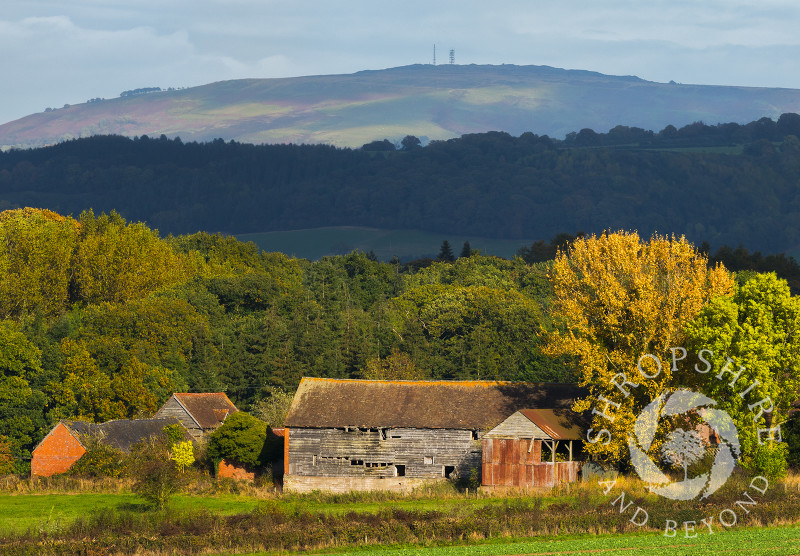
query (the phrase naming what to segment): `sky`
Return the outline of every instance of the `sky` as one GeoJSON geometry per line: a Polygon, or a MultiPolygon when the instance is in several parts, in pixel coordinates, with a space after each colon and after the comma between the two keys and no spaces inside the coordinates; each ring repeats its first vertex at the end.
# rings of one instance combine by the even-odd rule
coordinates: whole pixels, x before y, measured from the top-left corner
{"type": "Polygon", "coordinates": [[[596,71],[612,75],[634,75],[651,81],[702,84],[800,88],[800,1],[790,0],[494,0],[218,0],[3,0],[0,12],[0,124],[46,109],[80,103],[92,98],[114,98],[123,91],[143,87],[188,87],[237,78],[271,78],[344,73],[432,62],[435,44],[438,63],[447,63],[450,49],[454,49],[456,64],[498,64],[539,65],[596,71]]]}

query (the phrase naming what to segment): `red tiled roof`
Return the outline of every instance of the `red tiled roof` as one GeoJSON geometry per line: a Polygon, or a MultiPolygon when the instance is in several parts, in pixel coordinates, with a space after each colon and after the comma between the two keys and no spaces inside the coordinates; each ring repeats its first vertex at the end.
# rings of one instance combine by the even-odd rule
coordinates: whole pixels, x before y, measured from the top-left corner
{"type": "Polygon", "coordinates": [[[207,429],[216,428],[224,422],[228,415],[238,411],[234,404],[231,402],[225,393],[174,393],[173,395],[176,399],[190,414],[202,429],[207,429]]]}

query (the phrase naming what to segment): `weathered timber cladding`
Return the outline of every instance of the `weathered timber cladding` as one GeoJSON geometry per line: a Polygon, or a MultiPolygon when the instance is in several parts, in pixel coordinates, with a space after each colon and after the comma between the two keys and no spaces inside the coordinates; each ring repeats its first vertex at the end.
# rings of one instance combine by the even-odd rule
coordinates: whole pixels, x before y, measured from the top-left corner
{"type": "Polygon", "coordinates": [[[516,412],[496,427],[486,434],[486,437],[495,438],[518,438],[522,437],[529,438],[550,438],[542,429],[532,422],[520,412],[516,412]]]}
{"type": "Polygon", "coordinates": [[[398,475],[398,466],[403,466],[404,476],[411,478],[442,478],[451,467],[457,476],[468,477],[473,469],[480,469],[480,441],[474,440],[472,430],[398,428],[394,429],[333,429],[292,428],[288,443],[287,474],[294,476],[337,477],[361,477],[390,478],[398,475]]]}
{"type": "Polygon", "coordinates": [[[178,419],[183,426],[194,436],[198,436],[202,434],[202,430],[198,424],[180,404],[174,397],[170,397],[165,403],[157,412],[155,416],[157,418],[166,418],[170,417],[178,419]]]}

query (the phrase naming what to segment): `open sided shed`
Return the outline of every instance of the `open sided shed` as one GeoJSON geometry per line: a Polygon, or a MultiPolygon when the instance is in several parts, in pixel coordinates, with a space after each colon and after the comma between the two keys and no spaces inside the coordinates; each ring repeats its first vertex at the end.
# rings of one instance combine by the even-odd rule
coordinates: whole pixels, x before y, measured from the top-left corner
{"type": "Polygon", "coordinates": [[[561,409],[523,409],[516,412],[486,434],[482,440],[482,486],[487,487],[551,487],[558,484],[577,480],[580,462],[583,428],[572,411],[561,409]],[[543,451],[547,453],[543,459],[543,451]]]}

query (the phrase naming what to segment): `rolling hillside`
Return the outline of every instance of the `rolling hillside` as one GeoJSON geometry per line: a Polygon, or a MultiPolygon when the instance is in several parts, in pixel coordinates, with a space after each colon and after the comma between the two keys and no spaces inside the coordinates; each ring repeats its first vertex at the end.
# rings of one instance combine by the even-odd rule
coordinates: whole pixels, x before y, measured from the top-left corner
{"type": "Polygon", "coordinates": [[[105,134],[181,137],[183,141],[207,141],[219,138],[249,143],[322,143],[340,146],[359,146],[372,140],[387,138],[396,141],[409,134],[428,140],[453,138],[467,133],[501,130],[516,135],[529,131],[558,138],[587,127],[602,133],[619,124],[657,130],[667,125],[682,126],[699,120],[707,123],[736,122],[742,123],[787,112],[800,112],[800,90],[667,84],[645,81],[635,77],[615,77],[587,71],[565,70],[542,66],[415,65],[346,75],[330,75],[276,79],[251,79],[220,82],[198,87],[104,100],[42,112],[0,126],[0,147],[37,147],[66,139],[105,134]]]}

